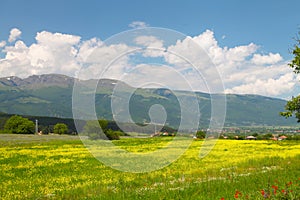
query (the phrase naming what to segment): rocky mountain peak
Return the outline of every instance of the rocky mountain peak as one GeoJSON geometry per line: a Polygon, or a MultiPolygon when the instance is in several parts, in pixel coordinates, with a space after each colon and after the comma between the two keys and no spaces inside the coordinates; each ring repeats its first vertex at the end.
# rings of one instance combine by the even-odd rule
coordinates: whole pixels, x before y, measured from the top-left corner
{"type": "Polygon", "coordinates": [[[0,78],[0,85],[15,87],[38,87],[47,85],[48,86],[62,86],[67,87],[72,86],[74,82],[74,78],[66,76],[67,75],[53,74],[46,74],[42,75],[33,75],[23,79],[15,76],[0,78]]]}

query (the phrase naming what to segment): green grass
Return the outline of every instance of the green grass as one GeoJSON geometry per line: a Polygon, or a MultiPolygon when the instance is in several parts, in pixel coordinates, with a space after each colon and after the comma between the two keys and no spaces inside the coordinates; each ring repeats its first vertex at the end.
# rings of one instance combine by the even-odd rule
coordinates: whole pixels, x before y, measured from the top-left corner
{"type": "MultiPolygon", "coordinates": [[[[0,199],[222,199],[234,199],[237,192],[240,199],[264,199],[260,190],[274,194],[269,198],[278,199],[300,199],[299,181],[300,175],[300,143],[293,141],[274,142],[270,141],[235,141],[219,140],[212,152],[202,160],[198,156],[202,141],[194,141],[186,153],[173,163],[167,167],[157,171],[146,173],[128,173],[118,171],[104,165],[92,156],[76,136],[56,136],[16,135],[0,134],[0,180],[1,184],[0,191],[0,199]],[[278,188],[275,195],[272,186],[278,188]],[[285,194],[281,190],[294,191],[285,194]]],[[[164,138],[150,138],[122,139],[113,143],[124,149],[134,152],[144,152],[153,151],[164,146],[170,141],[170,137],[164,138]]]]}

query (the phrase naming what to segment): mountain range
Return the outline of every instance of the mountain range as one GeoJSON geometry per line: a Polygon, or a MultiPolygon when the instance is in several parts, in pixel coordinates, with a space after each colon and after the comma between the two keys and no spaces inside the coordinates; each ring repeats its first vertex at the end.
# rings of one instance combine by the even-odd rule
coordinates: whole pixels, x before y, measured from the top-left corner
{"type": "MultiPolygon", "coordinates": [[[[127,84],[116,80],[107,79],[103,79],[98,82],[97,80],[78,80],[74,78],[63,75],[55,74],[47,74],[43,75],[34,75],[23,79],[15,76],[0,78],[0,112],[15,114],[69,118],[73,118],[72,109],[72,96],[74,83],[78,82],[82,85],[88,87],[97,84],[95,95],[95,105],[97,117],[112,120],[113,116],[111,109],[112,94],[115,87],[118,84],[124,93],[134,90],[129,103],[129,108],[131,116],[134,122],[139,123],[150,122],[149,111],[151,106],[157,104],[161,105],[165,108],[167,115],[166,123],[173,128],[178,128],[180,121],[180,106],[176,96],[178,94],[187,98],[194,94],[199,101],[199,109],[201,110],[200,127],[205,127],[209,124],[211,105],[211,95],[206,93],[186,91],[176,91],[176,95],[171,90],[163,88],[134,88],[127,84]]],[[[297,124],[295,119],[286,119],[280,116],[279,112],[283,111],[286,101],[281,99],[274,98],[257,95],[250,95],[226,94],[227,108],[225,122],[225,126],[291,126],[297,124]]],[[[88,93],[84,95],[92,95],[88,93]]]]}

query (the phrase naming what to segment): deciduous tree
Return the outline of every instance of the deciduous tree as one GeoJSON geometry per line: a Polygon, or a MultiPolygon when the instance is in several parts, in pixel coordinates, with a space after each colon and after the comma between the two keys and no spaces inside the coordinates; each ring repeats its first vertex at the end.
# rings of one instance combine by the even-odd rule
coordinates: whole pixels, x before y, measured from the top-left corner
{"type": "Polygon", "coordinates": [[[68,126],[66,124],[62,123],[57,123],[54,127],[53,131],[54,131],[55,134],[66,134],[68,131],[68,126]]]}
{"type": "Polygon", "coordinates": [[[26,118],[21,117],[21,116],[16,115],[11,117],[6,121],[6,122],[4,126],[4,130],[10,133],[21,134],[33,134],[34,132],[34,128],[35,126],[33,122],[26,118]]]}
{"type": "MultiPolygon", "coordinates": [[[[288,101],[285,107],[286,112],[282,112],[280,113],[281,115],[286,117],[287,118],[293,116],[294,114],[297,119],[299,123],[300,121],[300,95],[296,96],[298,97],[293,97],[292,99],[288,101]]],[[[293,60],[288,64],[294,71],[294,73],[299,74],[300,72],[300,38],[296,39],[296,43],[292,51],[292,53],[294,56],[293,60]]]]}

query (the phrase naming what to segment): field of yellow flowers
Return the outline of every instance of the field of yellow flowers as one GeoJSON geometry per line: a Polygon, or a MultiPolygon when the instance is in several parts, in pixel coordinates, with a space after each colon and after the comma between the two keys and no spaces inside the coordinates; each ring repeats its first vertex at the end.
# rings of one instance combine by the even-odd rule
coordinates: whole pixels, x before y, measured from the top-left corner
{"type": "MultiPolygon", "coordinates": [[[[118,171],[106,166],[100,162],[87,150],[78,137],[72,136],[42,136],[32,135],[22,136],[1,134],[0,139],[0,199],[124,199],[257,199],[300,199],[300,144],[295,141],[257,141],[235,140],[219,140],[211,152],[204,158],[199,158],[199,151],[203,141],[199,140],[193,141],[190,147],[179,159],[163,169],[145,173],[129,173],[118,171]]],[[[160,138],[124,138],[114,143],[124,149],[134,152],[143,152],[152,151],[167,144],[172,138],[167,136],[160,138]]]]}

